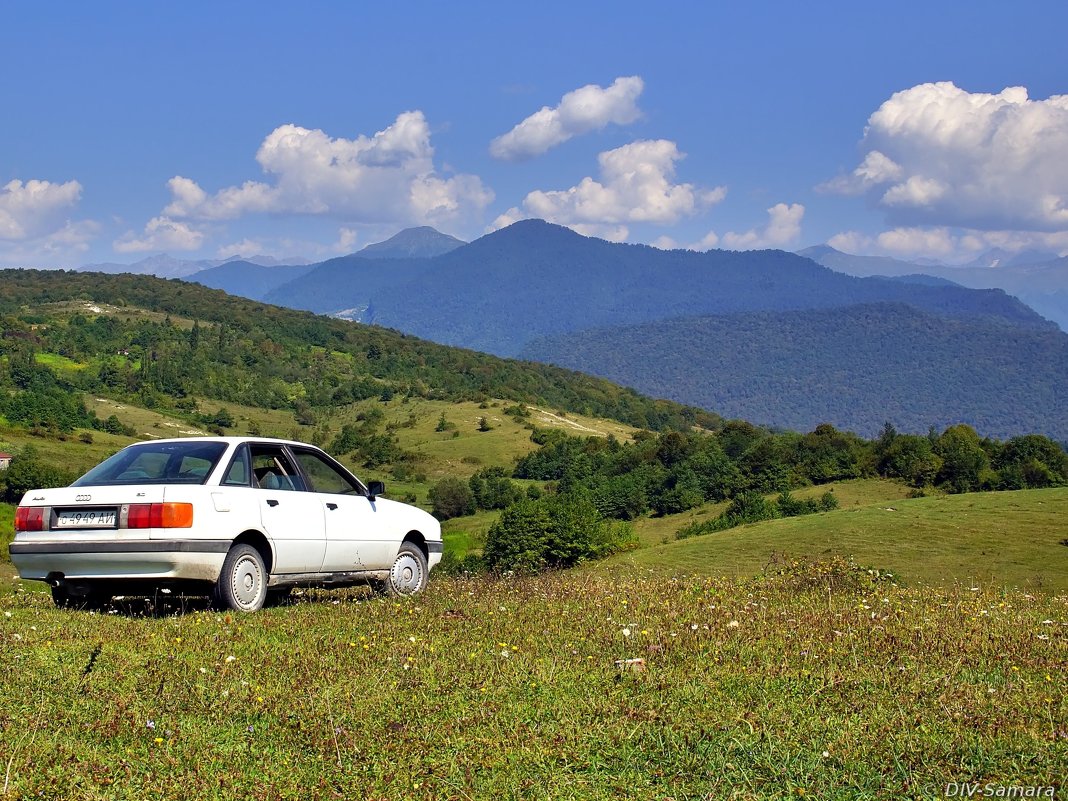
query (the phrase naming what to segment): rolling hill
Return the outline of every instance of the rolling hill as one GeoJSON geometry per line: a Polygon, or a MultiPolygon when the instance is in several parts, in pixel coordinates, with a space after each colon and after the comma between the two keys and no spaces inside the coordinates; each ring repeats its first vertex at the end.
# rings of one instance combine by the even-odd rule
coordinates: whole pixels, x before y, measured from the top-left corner
{"type": "Polygon", "coordinates": [[[902,430],[920,433],[964,421],[991,436],[1010,436],[1034,430],[1066,442],[1068,435],[1068,335],[1056,330],[1029,329],[990,320],[950,319],[900,304],[867,304],[848,308],[681,318],[626,327],[604,328],[543,339],[528,346],[522,356],[601,375],[646,393],[717,410],[722,414],[795,430],[809,430],[823,421],[872,437],[887,420],[902,430]]]}

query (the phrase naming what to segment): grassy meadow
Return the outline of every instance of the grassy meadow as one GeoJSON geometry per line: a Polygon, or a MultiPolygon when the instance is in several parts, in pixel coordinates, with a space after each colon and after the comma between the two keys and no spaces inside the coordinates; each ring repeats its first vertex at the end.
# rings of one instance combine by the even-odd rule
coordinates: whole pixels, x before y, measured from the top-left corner
{"type": "Polygon", "coordinates": [[[825,559],[839,556],[867,566],[894,572],[905,582],[932,584],[960,581],[1021,587],[1031,591],[1068,592],[1068,488],[954,495],[875,502],[807,516],[766,521],[700,537],[637,549],[588,568],[612,572],[672,575],[749,576],[790,557],[825,559]]]}
{"type": "Polygon", "coordinates": [[[826,589],[827,574],[803,569],[770,580],[626,578],[573,574],[509,580],[438,579],[415,601],[398,602],[350,593],[306,593],[289,606],[240,617],[192,608],[126,607],[105,615],[53,610],[43,594],[17,591],[0,596],[0,641],[7,670],[0,713],[0,758],[6,770],[0,798],[201,798],[575,798],[938,798],[951,780],[1047,785],[1062,782],[1068,758],[1068,705],[1064,680],[1068,598],[958,586],[935,589],[872,584],[838,565],[835,589],[826,589]]]}
{"type": "MultiPolygon", "coordinates": [[[[639,548],[569,572],[536,577],[460,578],[436,574],[426,594],[406,602],[372,597],[361,591],[301,591],[291,604],[244,617],[208,610],[201,599],[122,600],[104,614],[55,610],[42,584],[18,581],[4,551],[0,559],[0,657],[6,669],[0,692],[0,799],[720,799],[935,799],[953,782],[1054,786],[1063,794],[1068,756],[1068,530],[1068,489],[908,498],[909,488],[895,481],[864,479],[796,490],[801,498],[834,491],[838,510],[756,524],[676,542],[679,528],[721,514],[726,503],[634,522],[639,548]]],[[[445,475],[465,478],[485,466],[507,465],[534,448],[528,428],[503,412],[504,402],[389,401],[357,404],[313,426],[298,426],[293,415],[201,399],[201,411],[229,410],[241,434],[253,423],[266,435],[333,436],[366,406],[380,407],[402,448],[417,455],[404,479],[349,463],[366,479],[385,478],[393,498],[411,494],[426,507],[428,487],[445,475]],[[442,413],[451,427],[435,431],[442,413]]],[[[0,450],[34,445],[47,459],[82,471],[133,439],[93,431],[92,442],[52,440],[0,425],[0,450]]],[[[179,418],[105,399],[86,398],[102,419],[113,414],[143,437],[189,435],[204,429],[179,418]]],[[[482,512],[445,522],[446,550],[457,556],[481,548],[497,513],[482,512]]],[[[616,423],[532,407],[529,423],[627,439],[634,431],[616,423]]],[[[0,546],[11,537],[13,507],[0,504],[0,546]]]]}

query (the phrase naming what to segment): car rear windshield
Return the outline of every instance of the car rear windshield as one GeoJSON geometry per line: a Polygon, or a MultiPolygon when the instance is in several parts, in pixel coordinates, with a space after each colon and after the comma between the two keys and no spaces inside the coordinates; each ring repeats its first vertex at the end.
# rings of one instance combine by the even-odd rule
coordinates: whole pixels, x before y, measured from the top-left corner
{"type": "Polygon", "coordinates": [[[128,447],[103,462],[74,482],[71,486],[98,486],[144,484],[203,484],[227,448],[224,442],[145,443],[128,447]]]}

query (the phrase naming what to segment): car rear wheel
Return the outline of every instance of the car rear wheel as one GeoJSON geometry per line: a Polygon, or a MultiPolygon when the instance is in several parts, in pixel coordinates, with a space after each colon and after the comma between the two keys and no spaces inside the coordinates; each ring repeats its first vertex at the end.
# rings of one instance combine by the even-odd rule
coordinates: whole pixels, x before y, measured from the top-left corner
{"type": "Polygon", "coordinates": [[[246,544],[240,544],[232,547],[227,555],[214,592],[214,599],[219,605],[235,611],[250,612],[256,611],[263,607],[267,596],[267,586],[269,578],[262,556],[254,547],[246,544]]]}
{"type": "Polygon", "coordinates": [[[427,585],[429,570],[425,556],[415,544],[410,542],[404,542],[400,547],[399,551],[382,586],[385,593],[392,596],[409,596],[421,592],[427,585]]]}

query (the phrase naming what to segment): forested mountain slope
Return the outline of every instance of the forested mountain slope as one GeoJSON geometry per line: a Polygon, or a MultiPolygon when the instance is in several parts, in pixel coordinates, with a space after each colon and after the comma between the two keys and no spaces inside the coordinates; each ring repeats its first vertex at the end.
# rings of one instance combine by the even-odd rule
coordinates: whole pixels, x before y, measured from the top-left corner
{"type": "Polygon", "coordinates": [[[647,393],[716,410],[725,416],[805,431],[824,421],[871,437],[888,420],[901,430],[920,432],[966,421],[987,435],[1002,437],[1035,431],[1068,441],[1068,336],[1060,331],[1028,329],[982,319],[949,319],[900,304],[868,304],[842,309],[740,314],[684,318],[627,327],[605,328],[540,340],[524,350],[523,356],[601,375],[647,393]]]}

